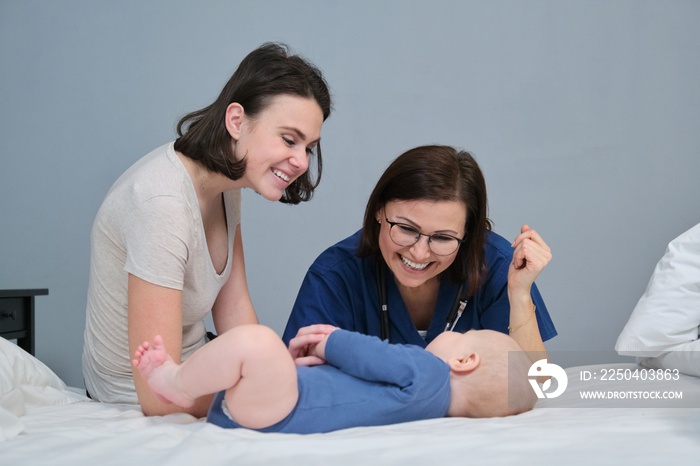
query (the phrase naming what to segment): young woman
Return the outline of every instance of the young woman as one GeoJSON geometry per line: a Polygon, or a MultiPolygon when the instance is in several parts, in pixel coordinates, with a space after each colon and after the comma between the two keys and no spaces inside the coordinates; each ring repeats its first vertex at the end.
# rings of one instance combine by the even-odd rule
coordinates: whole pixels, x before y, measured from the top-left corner
{"type": "MultiPolygon", "coordinates": [[[[320,130],[332,108],[328,87],[320,71],[300,56],[290,55],[284,46],[266,43],[245,57],[214,103],[179,120],[178,139],[151,152],[128,169],[109,190],[93,225],[83,369],[87,391],[96,401],[139,404],[146,415],[160,415],[183,409],[163,401],[150,390],[139,373],[132,371],[130,357],[141,342],[162,333],[169,354],[179,363],[207,342],[204,319],[210,311],[218,334],[243,324],[258,323],[247,288],[240,222],[240,188],[251,188],[269,200],[295,204],[310,199],[321,177],[320,130]],[[311,177],[307,172],[311,159],[316,158],[317,172],[311,177]]],[[[205,416],[212,397],[206,395],[185,410],[193,415],[205,416]]]]}
{"type": "Polygon", "coordinates": [[[524,225],[512,244],[493,232],[487,214],[487,195],[483,175],[478,165],[469,153],[445,146],[422,146],[410,150],[395,159],[381,177],[369,198],[362,229],[322,253],[311,266],[303,282],[283,336],[291,351],[298,352],[303,346],[303,328],[313,323],[321,323],[380,337],[394,342],[425,346],[445,330],[491,329],[510,334],[525,351],[540,352],[532,357],[543,358],[544,341],[557,334],[534,280],[551,259],[550,249],[537,232],[524,225]]]}

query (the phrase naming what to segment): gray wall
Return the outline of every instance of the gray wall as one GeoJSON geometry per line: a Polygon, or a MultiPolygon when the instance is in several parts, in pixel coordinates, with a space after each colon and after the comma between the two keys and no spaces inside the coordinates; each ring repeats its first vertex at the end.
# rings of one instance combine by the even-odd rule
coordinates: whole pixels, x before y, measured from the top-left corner
{"type": "Polygon", "coordinates": [[[525,221],[538,230],[552,247],[555,257],[538,281],[560,334],[547,348],[572,353],[572,363],[593,363],[576,350],[610,351],[668,242],[700,220],[699,194],[700,149],[700,2],[691,1],[370,1],[155,1],[0,0],[0,288],[50,288],[50,295],[37,300],[37,355],[70,385],[82,386],[80,362],[88,270],[90,226],[105,191],[124,169],[153,148],[174,138],[174,124],[181,115],[211,102],[243,56],[264,41],[282,41],[313,60],[326,73],[335,97],[335,111],[323,129],[325,164],[324,180],[312,202],[294,207],[270,203],[247,191],[244,195],[243,225],[250,289],[261,321],[281,333],[305,270],[320,251],[359,227],[367,196],[384,167],[399,153],[418,144],[446,143],[473,151],[485,172],[490,192],[490,215],[498,232],[511,239],[525,221]]]}

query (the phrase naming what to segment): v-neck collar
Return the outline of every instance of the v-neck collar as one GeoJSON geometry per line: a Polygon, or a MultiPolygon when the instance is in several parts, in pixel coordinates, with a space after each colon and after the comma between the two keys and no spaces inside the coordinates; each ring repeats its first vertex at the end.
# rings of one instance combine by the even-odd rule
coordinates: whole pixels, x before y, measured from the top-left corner
{"type": "Polygon", "coordinates": [[[411,319],[405,304],[401,296],[393,275],[389,274],[386,281],[387,289],[388,308],[391,325],[391,332],[398,332],[399,336],[392,336],[391,341],[400,341],[419,346],[424,347],[444,330],[448,313],[456,295],[458,286],[444,281],[440,281],[438,297],[425,340],[420,336],[411,319]]]}

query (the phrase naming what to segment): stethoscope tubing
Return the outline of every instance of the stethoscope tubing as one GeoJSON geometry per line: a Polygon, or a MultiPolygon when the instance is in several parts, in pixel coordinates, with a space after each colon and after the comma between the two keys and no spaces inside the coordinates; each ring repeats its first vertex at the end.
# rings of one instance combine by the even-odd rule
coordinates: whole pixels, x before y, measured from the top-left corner
{"type": "MultiPolygon", "coordinates": [[[[378,259],[376,267],[376,278],[379,301],[380,306],[379,310],[380,324],[380,336],[382,340],[390,342],[390,320],[388,310],[386,287],[385,265],[383,259],[378,259]]],[[[458,321],[466,308],[468,300],[466,296],[462,296],[464,291],[464,283],[461,283],[459,287],[449,313],[446,320],[446,325],[444,331],[453,331],[458,321]]]]}

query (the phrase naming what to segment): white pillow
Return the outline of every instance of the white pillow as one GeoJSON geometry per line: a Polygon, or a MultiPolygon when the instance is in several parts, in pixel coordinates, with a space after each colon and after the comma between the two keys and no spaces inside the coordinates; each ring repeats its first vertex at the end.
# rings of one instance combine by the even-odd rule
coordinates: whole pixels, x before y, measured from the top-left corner
{"type": "Polygon", "coordinates": [[[696,340],[680,347],[674,350],[657,357],[638,357],[637,359],[643,366],[654,369],[677,369],[681,372],[686,374],[700,377],[700,340],[696,340]]]}
{"type": "Polygon", "coordinates": [[[80,396],[68,390],[63,381],[44,364],[16,345],[0,337],[0,407],[17,416],[22,416],[27,408],[65,404],[80,400],[80,396]]]}
{"type": "Polygon", "coordinates": [[[700,345],[698,341],[700,329],[700,223],[670,242],[666,252],[657,264],[645,292],[637,304],[617,341],[615,348],[620,355],[637,356],[642,363],[650,367],[675,368],[692,375],[700,375],[700,345]],[[683,352],[683,354],[666,355],[670,352],[683,352]]]}

